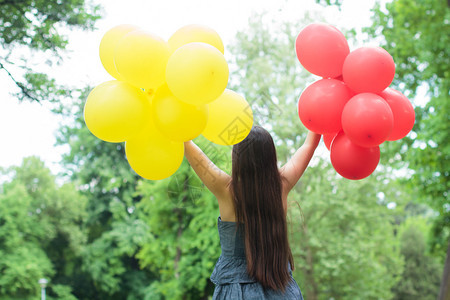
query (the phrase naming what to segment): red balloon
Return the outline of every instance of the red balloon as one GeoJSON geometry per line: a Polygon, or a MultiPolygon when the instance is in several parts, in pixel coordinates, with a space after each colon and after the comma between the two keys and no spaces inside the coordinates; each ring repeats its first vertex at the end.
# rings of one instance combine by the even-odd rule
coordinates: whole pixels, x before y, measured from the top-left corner
{"type": "Polygon", "coordinates": [[[415,119],[415,114],[414,109],[408,98],[400,92],[391,88],[387,88],[379,95],[386,100],[390,107],[393,113],[394,121],[392,132],[390,134],[387,139],[389,141],[393,141],[398,140],[406,136],[410,132],[414,125],[415,119]]]}
{"type": "Polygon", "coordinates": [[[315,23],[307,26],[301,31],[297,37],[295,46],[297,56],[302,66],[310,72],[319,76],[330,78],[334,78],[342,74],[342,68],[345,58],[350,52],[347,40],[343,34],[335,27],[327,24],[315,23]]]}
{"type": "MultiPolygon", "coordinates": [[[[333,79],[335,79],[341,81],[345,83],[343,79],[343,76],[341,75],[339,76],[333,79]]],[[[352,90],[349,88],[350,94],[351,95],[350,98],[356,95],[358,93],[356,93],[352,90]]]]}
{"type": "Polygon", "coordinates": [[[362,93],[366,92],[375,93],[379,93],[390,85],[395,75],[395,66],[393,58],[387,51],[380,47],[362,47],[353,51],[347,56],[343,65],[343,75],[344,81],[348,86],[350,88],[357,93],[362,93]]]}
{"type": "Polygon", "coordinates": [[[337,133],[341,128],[341,117],[344,106],[351,97],[351,92],[343,82],[335,79],[322,79],[315,82],[306,88],[301,95],[298,102],[298,112],[300,119],[306,128],[312,131],[320,134],[329,133],[337,133]]]}
{"type": "Polygon", "coordinates": [[[323,136],[323,140],[325,145],[328,150],[330,150],[331,146],[332,143],[335,137],[336,137],[338,133],[331,133],[327,134],[324,134],[323,136]]]}
{"type": "Polygon", "coordinates": [[[350,140],[356,144],[363,147],[371,147],[376,146],[384,142],[390,134],[392,130],[394,122],[393,118],[393,114],[387,102],[381,97],[375,94],[369,93],[360,93],[351,98],[345,106],[342,113],[342,126],[343,130],[350,140]]]}
{"type": "Polygon", "coordinates": [[[368,177],[376,168],[380,159],[380,150],[378,146],[368,148],[366,147],[361,147],[355,144],[342,132],[335,137],[332,144],[330,152],[331,162],[335,170],[342,176],[347,179],[356,180],[362,179],[368,177]]]}

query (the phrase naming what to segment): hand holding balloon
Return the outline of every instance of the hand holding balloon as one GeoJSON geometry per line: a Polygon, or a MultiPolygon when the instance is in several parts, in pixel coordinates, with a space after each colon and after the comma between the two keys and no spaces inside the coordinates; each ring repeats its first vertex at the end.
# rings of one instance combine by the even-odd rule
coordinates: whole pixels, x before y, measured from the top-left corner
{"type": "Polygon", "coordinates": [[[333,26],[325,24],[310,24],[301,31],[296,40],[296,51],[298,59],[305,69],[314,74],[324,77],[307,87],[300,96],[298,103],[298,114],[305,127],[314,132],[324,135],[325,144],[330,151],[332,163],[336,171],[344,177],[350,179],[361,179],[370,175],[375,169],[379,160],[379,145],[386,141],[391,141],[400,139],[407,135],[412,128],[415,120],[414,110],[410,102],[403,94],[388,87],[391,83],[395,74],[395,65],[392,56],[385,50],[379,47],[362,47],[350,52],[344,35],[333,26]]]}
{"type": "Polygon", "coordinates": [[[203,133],[206,138],[215,143],[223,145],[231,145],[239,142],[247,136],[252,126],[253,116],[250,106],[243,97],[232,91],[226,89],[229,74],[228,65],[224,57],[224,47],[220,37],[213,29],[199,25],[188,25],[177,30],[167,42],[156,35],[130,25],[119,25],[108,31],[100,42],[100,59],[107,72],[117,80],[102,83],[92,90],[87,99],[84,112],[87,127],[97,137],[108,142],[126,142],[125,149],[127,159],[132,169],[143,178],[157,180],[171,176],[179,167],[183,159],[183,142],[193,139],[203,133]],[[228,134],[237,130],[238,134],[228,134]]]}

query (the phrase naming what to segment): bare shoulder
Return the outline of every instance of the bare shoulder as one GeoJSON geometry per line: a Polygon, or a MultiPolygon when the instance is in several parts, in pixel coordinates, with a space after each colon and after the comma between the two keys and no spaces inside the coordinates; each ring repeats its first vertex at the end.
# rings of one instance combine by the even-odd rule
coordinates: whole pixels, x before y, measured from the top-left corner
{"type": "Polygon", "coordinates": [[[217,197],[219,208],[220,215],[222,220],[225,221],[235,222],[236,220],[234,202],[231,191],[231,187],[229,186],[228,185],[225,192],[219,196],[217,197]]]}

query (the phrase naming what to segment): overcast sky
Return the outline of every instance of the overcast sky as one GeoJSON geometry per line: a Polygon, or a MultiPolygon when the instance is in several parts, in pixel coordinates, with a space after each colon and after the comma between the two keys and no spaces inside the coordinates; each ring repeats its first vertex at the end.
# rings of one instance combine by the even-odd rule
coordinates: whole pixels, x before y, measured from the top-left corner
{"type": "MultiPolygon", "coordinates": [[[[313,0],[229,0],[225,1],[219,0],[129,0],[125,1],[110,0],[101,2],[104,8],[104,18],[97,22],[97,29],[92,32],[75,31],[69,34],[68,50],[63,56],[65,61],[61,66],[52,68],[50,75],[56,78],[59,83],[81,87],[89,84],[94,86],[108,80],[112,79],[102,67],[98,54],[98,46],[103,35],[108,29],[121,24],[132,24],[154,33],[167,40],[174,31],[183,26],[194,23],[206,25],[216,30],[222,38],[226,48],[237,30],[245,29],[248,19],[252,12],[268,11],[273,18],[279,21],[301,17],[306,10],[319,9],[324,12],[329,23],[340,28],[359,28],[370,24],[370,9],[373,5],[374,0],[344,0],[341,12],[334,8],[324,8],[315,4],[313,0]]],[[[14,84],[2,69],[0,71],[0,167],[19,165],[24,157],[34,155],[41,157],[55,174],[59,169],[58,164],[61,153],[66,149],[55,146],[55,132],[60,121],[59,117],[51,114],[46,106],[35,103],[20,103],[10,95],[17,89],[14,84]]],[[[34,56],[35,70],[48,70],[48,66],[34,56]]]]}

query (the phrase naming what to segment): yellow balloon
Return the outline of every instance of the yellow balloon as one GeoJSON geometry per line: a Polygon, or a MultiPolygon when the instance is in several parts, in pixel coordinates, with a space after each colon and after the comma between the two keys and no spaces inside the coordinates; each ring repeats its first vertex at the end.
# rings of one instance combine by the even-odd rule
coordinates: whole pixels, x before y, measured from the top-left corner
{"type": "Polygon", "coordinates": [[[158,89],[155,94],[152,103],[152,117],[157,128],[167,137],[172,140],[182,142],[194,139],[196,137],[201,134],[206,125],[208,117],[208,109],[207,105],[202,105],[196,106],[183,102],[176,98],[165,84],[158,89]]]}
{"type": "Polygon", "coordinates": [[[172,141],[163,136],[156,128],[151,119],[147,121],[146,127],[140,133],[129,140],[126,141],[125,146],[126,157],[131,168],[139,175],[144,178],[151,180],[158,180],[166,178],[175,173],[180,166],[182,162],[184,154],[184,143],[172,141]]]}
{"type": "Polygon", "coordinates": [[[242,96],[235,92],[227,89],[218,99],[209,104],[209,118],[205,129],[202,133],[203,136],[212,142],[221,145],[233,145],[238,143],[244,139],[249,133],[253,125],[253,114],[251,108],[246,100],[242,96]]]}
{"type": "Polygon", "coordinates": [[[229,72],[228,65],[222,53],[214,47],[205,43],[196,42],[187,44],[177,49],[171,56],[167,64],[166,75],[166,80],[169,88],[176,97],[182,101],[194,105],[206,104],[213,101],[222,94],[226,87],[228,82],[229,72]]]}
{"type": "Polygon", "coordinates": [[[164,83],[165,79],[165,73],[166,67],[170,54],[168,43],[159,37],[151,33],[141,30],[135,30],[122,37],[118,43],[114,55],[114,59],[117,70],[125,79],[128,82],[140,88],[151,89],[155,89],[164,83]]]}
{"type": "Polygon", "coordinates": [[[85,122],[89,130],[98,138],[108,142],[123,142],[140,130],[150,113],[150,104],[148,96],[142,91],[135,87],[125,82],[113,80],[100,84],[91,91],[87,98],[84,109],[84,114],[85,122]]]}
{"type": "Polygon", "coordinates": [[[99,53],[102,64],[108,73],[115,78],[119,80],[125,80],[118,72],[115,65],[114,60],[114,52],[117,44],[120,39],[125,35],[130,32],[138,29],[139,28],[131,25],[124,24],[111,28],[113,29],[108,30],[102,38],[99,47],[99,53]]]}
{"type": "Polygon", "coordinates": [[[213,46],[219,50],[223,55],[224,51],[224,45],[220,36],[216,31],[209,27],[197,24],[192,24],[183,27],[179,29],[169,38],[168,42],[172,52],[184,45],[193,42],[201,42],[209,44],[213,46]]]}

